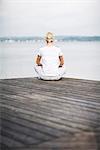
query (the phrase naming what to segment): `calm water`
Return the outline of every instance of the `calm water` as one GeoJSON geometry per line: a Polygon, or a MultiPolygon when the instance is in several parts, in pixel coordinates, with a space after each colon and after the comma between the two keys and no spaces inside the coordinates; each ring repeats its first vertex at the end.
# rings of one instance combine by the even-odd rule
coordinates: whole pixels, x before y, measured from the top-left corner
{"type": "MultiPolygon", "coordinates": [[[[69,77],[78,78],[94,80],[100,80],[100,42],[56,42],[55,45],[60,47],[62,50],[64,54],[66,67],[66,75],[64,76],[69,77]]],[[[17,43],[19,42],[13,43],[5,43],[1,42],[0,45],[0,79],[10,78],[27,77],[32,77],[36,76],[35,72],[34,71],[34,62],[37,51],[39,47],[44,46],[44,43],[39,42],[27,43],[17,43]]]]}

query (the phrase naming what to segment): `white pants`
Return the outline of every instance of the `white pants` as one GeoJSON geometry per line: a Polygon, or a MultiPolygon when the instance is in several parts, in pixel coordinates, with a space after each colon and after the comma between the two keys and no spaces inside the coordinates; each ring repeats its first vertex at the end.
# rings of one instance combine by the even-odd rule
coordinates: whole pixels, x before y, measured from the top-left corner
{"type": "Polygon", "coordinates": [[[38,78],[40,79],[47,80],[58,80],[62,78],[62,77],[65,73],[65,66],[57,68],[59,69],[58,72],[59,70],[59,74],[55,76],[45,76],[43,70],[41,66],[37,66],[37,64],[34,68],[37,74],[38,74],[38,78]]]}

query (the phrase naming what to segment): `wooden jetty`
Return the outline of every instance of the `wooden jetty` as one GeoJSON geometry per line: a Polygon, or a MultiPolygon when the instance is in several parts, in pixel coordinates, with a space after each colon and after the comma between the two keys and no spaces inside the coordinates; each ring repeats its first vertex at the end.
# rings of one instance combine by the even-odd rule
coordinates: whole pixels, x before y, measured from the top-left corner
{"type": "Polygon", "coordinates": [[[19,78],[17,79],[4,79],[0,80],[0,108],[1,116],[0,114],[1,127],[0,142],[1,146],[1,150],[100,150],[100,81],[94,81],[78,79],[64,78],[58,81],[45,81],[39,80],[35,78],[19,78]]]}

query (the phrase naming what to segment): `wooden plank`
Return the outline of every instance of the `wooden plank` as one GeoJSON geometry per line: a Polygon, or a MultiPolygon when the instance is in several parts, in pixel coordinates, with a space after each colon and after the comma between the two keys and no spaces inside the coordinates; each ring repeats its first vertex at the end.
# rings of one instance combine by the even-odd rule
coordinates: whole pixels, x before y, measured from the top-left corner
{"type": "MultiPolygon", "coordinates": [[[[95,113],[92,114],[87,111],[85,111],[85,112],[81,110],[81,113],[78,116],[77,114],[80,110],[79,108],[79,110],[75,110],[75,107],[72,113],[70,110],[66,109],[68,111],[64,111],[62,106],[62,110],[60,107],[57,109],[52,109],[53,113],[54,111],[53,115],[50,108],[49,110],[46,106],[46,110],[44,106],[41,110],[40,107],[38,111],[37,109],[38,108],[36,104],[36,107],[34,106],[35,104],[33,106],[31,105],[24,105],[24,103],[20,103],[20,104],[15,101],[16,102],[12,101],[14,102],[10,101],[11,102],[7,101],[7,105],[13,106],[16,111],[16,113],[17,111],[18,113],[17,108],[22,108],[20,109],[24,108],[22,109],[27,110],[29,111],[31,115],[30,117],[34,116],[35,118],[35,115],[38,119],[38,115],[36,114],[39,114],[39,118],[43,117],[41,118],[44,119],[42,118],[47,119],[45,118],[49,119],[48,118],[50,119],[52,116],[52,120],[55,120],[55,117],[57,122],[57,120],[60,121],[62,120],[63,122],[64,123],[68,125],[69,122],[69,124],[74,123],[75,126],[79,125],[78,126],[78,127],[80,126],[81,128],[90,123],[91,125],[95,124],[94,125],[98,124],[99,117],[100,116],[95,113]],[[75,112],[75,116],[74,114],[75,112]],[[84,112],[84,116],[83,114],[84,112]],[[94,117],[96,118],[93,118],[94,117]]],[[[6,104],[6,100],[2,100],[4,101],[3,104],[6,104]]],[[[24,116],[24,110],[23,112],[23,118],[24,116]]],[[[26,115],[25,116],[26,118],[26,115]]]]}
{"type": "MultiPolygon", "coordinates": [[[[51,99],[50,102],[52,101],[52,103],[50,104],[50,103],[48,103],[45,105],[45,103],[42,101],[43,105],[42,107],[44,108],[41,110],[44,111],[45,108],[48,115],[48,112],[47,109],[49,109],[47,108],[49,104],[49,108],[51,109],[52,108],[53,111],[53,108],[54,108],[53,105],[55,106],[55,109],[54,110],[55,110],[61,113],[63,111],[64,112],[64,109],[66,114],[66,111],[70,111],[68,110],[68,104],[67,105],[64,103],[64,105],[62,105],[63,106],[63,110],[61,111],[61,107],[59,107],[57,105],[55,105],[55,99],[53,101],[51,99]],[[57,107],[58,107],[58,110],[57,110],[57,107]],[[64,107],[66,105],[66,107],[64,107]],[[45,106],[45,107],[44,107],[45,106]],[[67,109],[66,108],[67,108],[67,109]]],[[[82,113],[86,113],[86,114],[89,113],[89,110],[85,107],[85,110],[83,111],[83,109],[84,107],[83,107],[84,105],[82,105],[82,113]],[[88,112],[87,111],[88,111],[88,112]]],[[[78,107],[76,107],[77,106],[77,102],[75,107],[75,104],[74,104],[74,108],[72,107],[73,109],[76,107],[77,111],[80,111],[80,109],[79,108],[81,108],[81,107],[78,108],[78,107]]],[[[90,113],[91,114],[95,116],[92,116],[90,115],[91,117],[95,117],[96,118],[96,114],[95,113],[90,113]]],[[[32,101],[33,105],[32,108],[34,108],[35,109],[34,106],[35,106],[35,104],[34,101],[32,101]]],[[[91,108],[91,111],[93,110],[93,111],[96,110],[96,107],[94,106],[94,109],[91,108]]],[[[20,100],[20,97],[18,97],[18,102],[20,100]]],[[[29,109],[31,110],[31,106],[29,105],[29,109]]],[[[98,108],[98,111],[97,112],[99,113],[99,107],[97,107],[98,108]]],[[[24,98],[24,103],[25,103],[25,98],[24,98]]],[[[60,103],[61,106],[62,100],[61,100],[61,103],[60,103]]],[[[71,107],[69,107],[69,109],[71,109],[71,107]]],[[[29,99],[28,99],[28,102],[29,102],[29,99]]],[[[11,103],[13,103],[12,100],[11,103]]],[[[75,110],[74,110],[74,113],[75,113],[75,110]]],[[[80,114],[76,112],[77,114],[80,114]]],[[[82,101],[80,101],[82,103],[82,101]]],[[[99,104],[97,103],[97,105],[99,104]]],[[[72,104],[70,104],[72,106],[72,104]]],[[[87,106],[89,106],[89,104],[87,106]]],[[[26,107],[24,106],[24,108],[26,107]]],[[[86,117],[87,117],[87,114],[86,117]]],[[[4,99],[3,100],[4,101],[4,99]]],[[[14,101],[14,99],[13,100],[14,101]]],[[[68,103],[68,101],[67,102],[68,103]]],[[[40,110],[40,108],[39,109],[40,110]]],[[[82,117],[82,115],[81,116],[82,117]]],[[[78,116],[78,117],[80,117],[78,116]]],[[[22,98],[21,98],[22,99],[22,98]]],[[[74,100],[74,99],[73,99],[74,100]]],[[[17,101],[17,100],[16,101],[17,101]]],[[[36,100],[37,101],[37,100],[36,100]]],[[[57,103],[58,103],[58,102],[57,103]]],[[[17,104],[17,103],[16,103],[17,104]]],[[[24,105],[24,104],[23,104],[24,105]]],[[[28,105],[28,104],[27,104],[28,105]]],[[[32,104],[31,105],[32,105],[32,104]]],[[[40,106],[41,107],[41,106],[40,106]]],[[[70,112],[71,113],[71,112],[70,112]]],[[[84,114],[85,115],[85,114],[84,114]]],[[[89,115],[89,114],[88,115],[89,115]]],[[[86,119],[86,118],[85,119],[86,119]]]]}
{"type": "MultiPolygon", "coordinates": [[[[22,88],[22,92],[22,94],[29,93],[31,94],[33,92],[37,92],[38,90],[38,94],[41,93],[42,90],[44,91],[45,89],[45,91],[44,95],[46,92],[47,96],[49,94],[53,94],[53,96],[57,96],[55,95],[60,96],[64,96],[65,95],[66,97],[66,94],[72,96],[77,96],[75,97],[79,96],[77,97],[81,96],[82,99],[82,95],[86,100],[86,98],[90,98],[88,99],[92,98],[93,100],[93,98],[97,100],[98,99],[99,101],[100,97],[96,92],[96,88],[94,91],[94,93],[92,96],[93,91],[91,91],[90,95],[88,91],[84,93],[82,94],[82,91],[81,94],[79,89],[78,88],[77,93],[73,91],[76,91],[74,89],[68,90],[69,89],[65,90],[67,89],[62,89],[62,87],[60,87],[60,92],[59,94],[59,89],[58,91],[55,87],[55,91],[53,87],[53,91],[52,93],[52,88],[49,87],[51,86],[47,87],[45,86],[44,88],[43,85],[39,88],[38,87],[37,89],[38,85],[36,87],[36,85],[30,88],[31,87],[25,87],[27,86],[23,87],[24,88],[21,87],[17,87],[17,85],[14,90],[14,86],[10,85],[8,85],[10,86],[8,87],[12,89],[11,90],[10,93],[12,91],[15,93],[13,94],[17,94],[20,93],[20,89],[22,88]],[[49,92],[48,92],[46,88],[49,88],[49,92]],[[56,90],[57,94],[55,92],[56,90]],[[41,88],[42,86],[42,89],[41,88]],[[16,93],[15,92],[16,90],[16,93]]],[[[5,87],[7,87],[6,84],[5,87]]],[[[10,90],[10,89],[9,89],[8,92],[10,90]]],[[[86,89],[84,90],[86,91],[86,89]]]]}
{"type": "Polygon", "coordinates": [[[1,102],[2,136],[3,141],[1,144],[3,148],[17,149],[18,146],[20,150],[21,149],[41,149],[48,148],[53,149],[51,148],[63,149],[62,145],[66,145],[63,136],[66,136],[67,148],[72,148],[73,142],[73,136],[77,133],[84,132],[84,130],[88,132],[91,131],[95,132],[97,143],[99,143],[99,139],[100,135],[96,133],[100,132],[99,128],[100,122],[100,81],[94,81],[74,79],[63,79],[59,81],[46,81],[38,80],[34,78],[24,78],[22,79],[12,79],[0,80],[0,91],[2,92],[0,95],[1,99],[0,102],[1,102]],[[70,147],[67,146],[70,141],[70,147]],[[56,145],[53,147],[51,146],[56,145]]]}
{"type": "Polygon", "coordinates": [[[8,128],[3,128],[1,133],[2,137],[4,135],[10,137],[8,138],[16,139],[14,140],[21,142],[19,143],[23,143],[23,145],[35,144],[39,142],[40,141],[36,139],[31,137],[32,136],[26,136],[26,134],[21,134],[21,133],[17,131],[16,133],[15,130],[9,129],[8,131],[8,128]]]}
{"type": "Polygon", "coordinates": [[[95,111],[99,113],[100,104],[97,102],[89,102],[79,99],[79,100],[74,98],[64,97],[66,98],[62,97],[63,98],[59,99],[56,97],[43,96],[42,98],[42,95],[40,99],[38,96],[39,95],[34,95],[30,97],[30,94],[29,97],[27,93],[27,96],[23,95],[25,96],[20,95],[22,96],[18,95],[14,95],[6,94],[8,95],[3,94],[5,95],[1,95],[2,99],[3,102],[4,100],[8,101],[6,100],[10,101],[9,98],[12,100],[13,98],[13,103],[15,100],[17,104],[17,102],[20,103],[24,103],[22,102],[26,103],[25,102],[28,104],[29,102],[32,106],[33,103],[33,105],[41,103],[43,106],[47,106],[49,103],[49,107],[50,105],[53,109],[54,106],[54,108],[58,106],[58,108],[60,104],[61,105],[63,106],[63,109],[65,105],[65,108],[70,107],[71,104],[71,106],[74,105],[74,107],[78,109],[79,108],[82,106],[83,110],[85,107],[85,112],[87,109],[87,111],[91,110],[90,111],[92,110],[92,112],[95,111]]]}
{"type": "Polygon", "coordinates": [[[15,140],[17,139],[13,139],[13,138],[8,136],[7,138],[7,133],[5,136],[3,133],[2,138],[2,144],[6,146],[7,147],[23,147],[24,145],[24,144],[18,141],[15,140]]]}
{"type": "Polygon", "coordinates": [[[34,143],[36,143],[42,140],[43,141],[53,138],[55,137],[52,135],[53,136],[45,134],[45,130],[44,133],[40,131],[34,127],[35,126],[34,123],[32,128],[32,126],[27,126],[28,122],[24,125],[22,122],[22,124],[19,122],[17,122],[17,119],[14,121],[7,119],[3,119],[2,124],[3,128],[5,129],[5,128],[11,131],[15,131],[15,134],[17,132],[21,134],[22,138],[24,134],[26,137],[26,141],[28,136],[29,137],[30,136],[33,140],[34,143]]]}

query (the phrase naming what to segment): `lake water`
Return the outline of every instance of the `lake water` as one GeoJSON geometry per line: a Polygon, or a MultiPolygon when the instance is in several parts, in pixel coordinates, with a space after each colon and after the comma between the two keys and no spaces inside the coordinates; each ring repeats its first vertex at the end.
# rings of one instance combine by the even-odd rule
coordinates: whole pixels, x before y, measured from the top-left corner
{"type": "MultiPolygon", "coordinates": [[[[65,77],[72,78],[76,78],[94,80],[100,80],[100,42],[82,42],[76,41],[78,42],[55,42],[55,45],[60,47],[62,50],[64,54],[66,67],[66,72],[65,77]]],[[[33,77],[37,75],[36,74],[34,70],[34,62],[37,51],[41,46],[45,46],[43,42],[20,42],[10,43],[0,42],[0,79],[13,78],[33,77]]]]}

